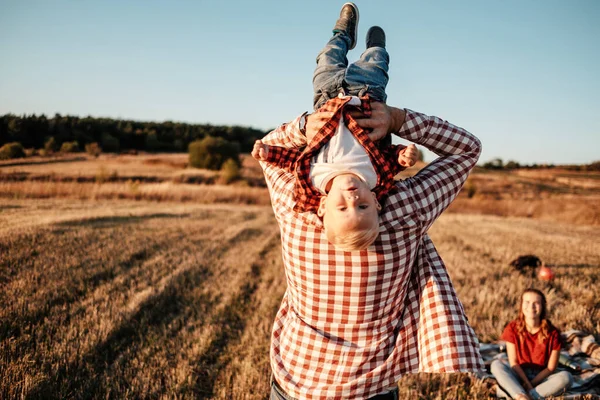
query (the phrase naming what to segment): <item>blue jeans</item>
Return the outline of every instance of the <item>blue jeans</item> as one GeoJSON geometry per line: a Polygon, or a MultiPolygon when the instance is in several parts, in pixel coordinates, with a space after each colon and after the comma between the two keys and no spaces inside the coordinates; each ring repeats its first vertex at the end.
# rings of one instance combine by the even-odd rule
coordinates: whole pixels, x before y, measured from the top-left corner
{"type": "Polygon", "coordinates": [[[367,94],[375,101],[385,102],[386,98],[385,89],[388,83],[389,55],[385,49],[380,47],[367,48],[358,61],[348,66],[347,54],[351,39],[345,32],[338,32],[332,37],[317,57],[317,66],[313,75],[313,86],[314,94],[313,105],[315,110],[319,109],[327,100],[337,97],[339,93],[361,97],[367,94]]]}
{"type": "MultiPolygon", "coordinates": [[[[514,398],[520,394],[526,394],[527,390],[521,385],[520,380],[517,375],[507,363],[499,360],[494,360],[491,365],[491,371],[497,381],[500,390],[498,390],[498,397],[506,397],[506,395],[514,398]]],[[[572,382],[572,377],[570,373],[566,371],[560,371],[552,374],[534,388],[538,395],[542,397],[558,395],[571,386],[572,382]]],[[[536,376],[538,371],[527,368],[522,368],[530,381],[536,376]]]]}

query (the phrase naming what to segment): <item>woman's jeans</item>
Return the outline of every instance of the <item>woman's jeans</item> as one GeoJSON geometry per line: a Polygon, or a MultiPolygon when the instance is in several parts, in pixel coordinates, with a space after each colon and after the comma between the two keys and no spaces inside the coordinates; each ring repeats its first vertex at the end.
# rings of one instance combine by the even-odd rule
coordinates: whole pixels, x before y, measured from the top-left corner
{"type": "MultiPolygon", "coordinates": [[[[513,399],[520,394],[524,394],[528,392],[521,384],[517,375],[507,363],[499,360],[494,360],[491,365],[491,371],[497,381],[499,387],[505,394],[498,390],[498,397],[504,397],[506,393],[513,399]]],[[[560,371],[552,374],[534,388],[538,395],[542,397],[558,395],[571,386],[572,382],[572,377],[570,373],[566,371],[560,371]]],[[[522,368],[530,381],[537,375],[537,371],[527,368],[522,368]]]]}
{"type": "Polygon", "coordinates": [[[351,38],[344,32],[339,32],[334,35],[317,57],[317,66],[314,72],[313,79],[314,98],[313,105],[315,110],[319,109],[327,100],[336,97],[340,94],[357,96],[361,97],[367,94],[375,101],[385,102],[386,98],[385,89],[388,83],[389,55],[383,47],[373,47],[366,49],[358,61],[348,66],[347,54],[351,38]]]}

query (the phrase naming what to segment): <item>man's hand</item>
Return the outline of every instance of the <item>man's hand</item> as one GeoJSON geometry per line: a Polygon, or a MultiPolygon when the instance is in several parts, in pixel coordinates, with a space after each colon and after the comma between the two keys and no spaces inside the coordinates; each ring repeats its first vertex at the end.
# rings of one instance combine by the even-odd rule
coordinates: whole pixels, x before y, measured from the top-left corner
{"type": "Polygon", "coordinates": [[[307,115],[306,120],[305,133],[306,131],[306,141],[309,145],[314,137],[325,124],[329,120],[333,117],[333,112],[315,112],[315,113],[307,115]]]}
{"type": "Polygon", "coordinates": [[[261,140],[256,140],[251,154],[256,160],[261,161],[266,161],[268,156],[269,149],[269,145],[264,144],[261,140]]]}
{"type": "Polygon", "coordinates": [[[410,145],[400,151],[398,158],[398,163],[402,166],[407,168],[411,167],[416,164],[418,157],[418,150],[414,144],[410,144],[410,145]]]}
{"type": "Polygon", "coordinates": [[[351,112],[352,117],[355,118],[360,127],[371,132],[367,134],[371,140],[374,141],[380,140],[390,133],[398,132],[404,123],[406,115],[404,110],[388,106],[384,103],[378,102],[371,102],[371,116],[367,118],[366,116],[358,111],[351,112]]]}

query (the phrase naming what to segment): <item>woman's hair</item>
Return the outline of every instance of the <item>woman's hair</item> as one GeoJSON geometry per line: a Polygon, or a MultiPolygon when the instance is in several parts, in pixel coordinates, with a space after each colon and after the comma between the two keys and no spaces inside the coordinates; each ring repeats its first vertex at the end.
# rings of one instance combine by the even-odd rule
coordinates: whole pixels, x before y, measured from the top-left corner
{"type": "Polygon", "coordinates": [[[528,288],[521,294],[521,298],[519,303],[518,316],[516,323],[516,329],[517,333],[521,338],[525,333],[526,328],[525,323],[525,318],[522,310],[524,294],[529,293],[533,293],[538,295],[541,299],[541,307],[540,320],[541,326],[540,335],[538,338],[539,342],[542,343],[549,337],[551,331],[555,329],[549,319],[547,319],[547,304],[545,296],[540,290],[532,288],[528,288]]]}

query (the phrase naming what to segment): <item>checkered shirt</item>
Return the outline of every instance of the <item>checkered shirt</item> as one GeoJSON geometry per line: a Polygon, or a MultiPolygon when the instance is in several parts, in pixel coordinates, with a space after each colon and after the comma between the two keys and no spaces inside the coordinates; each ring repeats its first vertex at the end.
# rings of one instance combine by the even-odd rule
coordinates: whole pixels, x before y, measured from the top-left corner
{"type": "MultiPolygon", "coordinates": [[[[335,134],[340,122],[340,115],[343,115],[344,121],[349,130],[364,148],[369,157],[377,175],[377,183],[373,190],[379,202],[383,204],[385,196],[396,189],[394,176],[404,169],[397,161],[399,153],[406,146],[383,143],[376,144],[370,140],[367,134],[356,122],[349,112],[357,107],[353,106],[344,107],[352,97],[338,97],[329,100],[319,111],[331,112],[332,116],[323,126],[308,145],[302,149],[273,146],[268,151],[266,161],[291,171],[295,176],[294,197],[295,201],[294,210],[298,212],[317,211],[322,193],[313,185],[310,175],[312,160],[318,154],[320,150],[335,134]]],[[[370,115],[371,110],[369,97],[361,98],[361,110],[365,115],[370,115]]]]}
{"type": "MultiPolygon", "coordinates": [[[[277,166],[262,162],[274,212],[280,227],[287,288],[273,326],[270,357],[274,378],[289,395],[299,399],[365,399],[387,391],[405,374],[420,372],[455,372],[480,371],[483,367],[476,337],[468,322],[443,263],[426,232],[434,221],[456,196],[479,157],[481,146],[478,139],[464,130],[440,119],[407,110],[405,123],[397,135],[434,151],[440,156],[413,177],[396,183],[397,191],[386,199],[380,221],[380,236],[367,250],[348,252],[338,250],[327,241],[320,219],[312,212],[299,213],[295,211],[294,191],[295,179],[292,173],[277,166]]],[[[296,148],[305,146],[306,139],[298,129],[300,117],[289,124],[282,125],[262,139],[265,144],[296,148]]]]}

